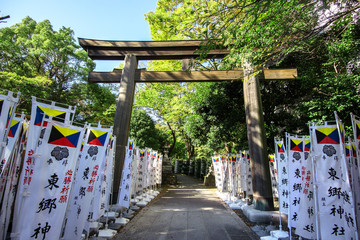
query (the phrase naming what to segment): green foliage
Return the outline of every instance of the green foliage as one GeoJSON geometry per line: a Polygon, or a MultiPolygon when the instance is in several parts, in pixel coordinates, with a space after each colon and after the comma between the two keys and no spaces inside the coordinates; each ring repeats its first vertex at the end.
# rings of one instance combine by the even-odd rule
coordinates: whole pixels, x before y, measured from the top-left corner
{"type": "Polygon", "coordinates": [[[10,90],[14,92],[21,92],[21,97],[17,107],[17,111],[30,115],[31,111],[31,96],[36,96],[40,98],[47,99],[51,98],[51,92],[48,91],[51,84],[51,81],[45,77],[39,77],[31,78],[20,76],[15,73],[7,72],[0,72],[0,87],[3,89],[10,90]]]}
{"type": "Polygon", "coordinates": [[[75,41],[73,32],[70,28],[62,27],[58,31],[54,31],[49,21],[45,20],[38,23],[29,17],[25,17],[20,23],[13,26],[0,29],[0,77],[2,81],[0,83],[0,88],[9,90],[15,92],[20,91],[22,95],[18,109],[30,115],[31,103],[31,96],[45,99],[76,106],[78,115],[75,120],[81,122],[89,122],[96,123],[101,120],[103,125],[112,125],[115,108],[115,96],[112,92],[112,88],[99,85],[100,84],[87,84],[85,81],[89,72],[93,70],[95,66],[94,62],[87,56],[87,53],[78,46],[75,41]]]}
{"type": "Polygon", "coordinates": [[[199,141],[204,145],[205,144],[216,151],[227,148],[228,153],[235,144],[234,152],[238,151],[246,145],[245,116],[243,104],[243,99],[242,82],[209,83],[200,83],[196,85],[196,93],[192,99],[194,109],[196,113],[189,117],[186,126],[188,134],[199,141]]]}
{"type": "Polygon", "coordinates": [[[115,96],[112,92],[111,86],[102,86],[98,84],[90,84],[82,82],[78,82],[73,84],[69,90],[67,94],[67,104],[74,104],[77,106],[78,114],[76,121],[82,122],[85,121],[93,123],[96,123],[100,121],[102,125],[113,125],[114,118],[116,109],[116,105],[115,96]]]}
{"type": "Polygon", "coordinates": [[[86,52],[79,47],[75,42],[73,31],[69,28],[62,27],[59,31],[54,31],[48,19],[38,23],[29,17],[26,17],[21,23],[13,26],[0,29],[0,71],[13,72],[19,75],[28,77],[43,76],[53,80],[52,85],[55,95],[57,91],[66,89],[68,86],[68,81],[81,80],[85,79],[89,71],[93,70],[95,66],[93,62],[88,58],[86,52]]]}
{"type": "MultiPolygon", "coordinates": [[[[298,68],[299,78],[293,81],[261,81],[261,90],[266,132],[269,150],[273,148],[273,137],[284,136],[285,131],[300,134],[308,134],[308,121],[334,120],[334,110],[338,111],[341,118],[349,125],[349,112],[360,115],[357,107],[359,103],[359,21],[359,1],[353,1],[245,1],[211,0],[207,1],[197,0],[159,0],[156,11],[148,14],[145,18],[149,21],[153,39],[158,40],[191,39],[203,39],[214,40],[203,46],[205,52],[220,43],[224,44],[231,52],[223,62],[217,62],[214,66],[225,70],[234,67],[242,67],[245,61],[251,61],[257,71],[263,67],[298,68]],[[331,7],[334,11],[328,11],[331,7]]],[[[205,84],[197,84],[192,95],[189,95],[191,110],[183,119],[184,132],[192,141],[195,146],[207,147],[220,152],[236,151],[241,148],[246,148],[247,137],[241,83],[217,83],[205,84]]]]}
{"type": "Polygon", "coordinates": [[[140,148],[147,148],[145,147],[151,148],[154,150],[162,150],[166,136],[164,136],[163,132],[156,128],[155,123],[151,117],[147,114],[145,110],[134,108],[132,115],[130,127],[130,138],[134,138],[136,146],[140,148]]]}
{"type": "Polygon", "coordinates": [[[155,116],[163,125],[168,127],[172,139],[167,139],[167,144],[170,144],[169,154],[176,154],[172,151],[178,151],[179,144],[176,143],[179,138],[178,134],[183,135],[183,126],[186,116],[190,114],[191,108],[189,105],[189,96],[192,90],[191,85],[180,84],[176,83],[170,84],[157,84],[148,84],[144,85],[138,90],[136,94],[134,106],[143,108],[155,116]]]}

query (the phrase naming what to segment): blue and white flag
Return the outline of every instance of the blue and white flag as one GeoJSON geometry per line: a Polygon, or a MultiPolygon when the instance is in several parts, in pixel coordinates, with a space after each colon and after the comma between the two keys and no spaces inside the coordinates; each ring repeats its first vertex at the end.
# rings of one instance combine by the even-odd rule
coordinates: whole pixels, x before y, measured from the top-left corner
{"type": "MultiPolygon", "coordinates": [[[[7,136],[5,136],[7,131],[8,131],[8,126],[12,119],[16,110],[16,106],[19,100],[20,95],[18,92],[16,98],[13,93],[13,92],[9,91],[7,95],[0,95],[0,143],[1,143],[5,140],[7,136]]],[[[2,151],[3,150],[1,146],[0,151],[0,155],[2,151]]]]}
{"type": "Polygon", "coordinates": [[[134,146],[134,140],[130,139],[129,138],[128,144],[125,155],[125,159],[120,188],[118,200],[118,205],[127,208],[129,208],[130,202],[130,198],[132,175],[131,177],[132,169],[132,165],[134,146]]]}
{"type": "Polygon", "coordinates": [[[302,182],[302,188],[300,197],[301,201],[299,206],[298,219],[295,233],[300,236],[309,239],[316,239],[316,215],[314,194],[313,175],[313,169],[310,151],[311,146],[310,145],[310,139],[304,138],[304,157],[302,160],[301,174],[302,182]]]}
{"type": "Polygon", "coordinates": [[[73,183],[76,164],[79,155],[81,143],[84,133],[84,129],[82,128],[60,123],[53,121],[49,121],[45,129],[41,144],[38,148],[35,156],[33,156],[33,172],[31,182],[28,186],[27,195],[22,199],[20,208],[18,221],[14,223],[14,234],[16,239],[27,240],[35,238],[50,239],[59,239],[73,183]]]}
{"type": "Polygon", "coordinates": [[[99,182],[99,177],[101,173],[101,167],[105,159],[106,150],[111,133],[111,129],[109,129],[98,127],[89,127],[86,129],[86,133],[80,159],[78,164],[76,178],[69,200],[69,210],[67,216],[63,239],[81,239],[82,232],[86,225],[87,220],[92,220],[92,216],[89,217],[89,212],[92,212],[91,203],[97,190],[96,187],[99,182]]]}
{"type": "Polygon", "coordinates": [[[289,187],[290,185],[289,192],[290,193],[289,200],[289,217],[288,221],[289,227],[293,227],[296,228],[296,225],[299,219],[299,207],[301,199],[302,187],[302,175],[301,177],[302,162],[304,158],[304,137],[297,137],[287,134],[287,142],[288,152],[289,166],[288,170],[289,178],[289,187]]]}
{"type": "Polygon", "coordinates": [[[314,150],[311,154],[313,161],[315,171],[315,175],[314,179],[317,186],[316,196],[316,205],[319,225],[317,226],[319,239],[355,239],[356,221],[355,217],[351,209],[352,200],[347,171],[345,166],[344,149],[342,149],[344,128],[337,125],[323,125],[321,126],[311,126],[310,128],[312,149],[314,150]]]}
{"type": "MultiPolygon", "coordinates": [[[[71,124],[71,118],[75,112],[75,108],[71,106],[67,108],[56,106],[56,102],[51,102],[51,104],[47,104],[40,102],[34,97],[32,97],[32,103],[31,116],[28,131],[28,137],[27,139],[25,156],[17,190],[17,195],[14,210],[14,222],[17,222],[20,217],[20,212],[21,203],[25,195],[27,194],[28,188],[32,183],[32,179],[34,175],[38,175],[35,170],[36,167],[34,159],[38,154],[38,149],[43,142],[43,138],[44,134],[48,121],[53,120],[67,124],[71,124]]],[[[18,230],[14,230],[15,232],[18,230]]]]}
{"type": "Polygon", "coordinates": [[[289,194],[290,196],[289,187],[290,187],[289,182],[289,174],[288,159],[287,157],[285,145],[283,140],[275,139],[275,158],[277,163],[278,175],[278,179],[279,183],[278,187],[279,201],[279,210],[280,212],[288,215],[289,213],[289,194]]]}
{"type": "Polygon", "coordinates": [[[1,238],[5,238],[5,234],[7,233],[10,221],[10,218],[16,194],[16,188],[18,181],[19,177],[19,173],[21,165],[22,155],[23,154],[26,134],[27,132],[28,123],[22,116],[19,119],[15,117],[11,122],[14,123],[10,128],[11,133],[8,133],[8,144],[6,147],[5,151],[12,149],[8,159],[6,160],[5,169],[1,177],[0,184],[0,189],[2,189],[2,199],[0,215],[0,233],[3,233],[3,236],[0,236],[1,238]],[[14,126],[19,123],[18,127],[14,127],[14,126]],[[12,145],[13,141],[13,148],[8,145],[12,145]]]}

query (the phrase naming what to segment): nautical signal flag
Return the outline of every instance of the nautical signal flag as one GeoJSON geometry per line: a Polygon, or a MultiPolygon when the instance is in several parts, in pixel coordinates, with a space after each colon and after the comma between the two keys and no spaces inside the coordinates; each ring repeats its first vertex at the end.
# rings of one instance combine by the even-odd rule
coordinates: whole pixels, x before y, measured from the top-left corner
{"type": "Polygon", "coordinates": [[[144,157],[145,155],[145,151],[140,151],[140,157],[144,157]]]}
{"type": "Polygon", "coordinates": [[[134,142],[135,141],[131,140],[129,142],[129,150],[133,150],[134,142]]]}
{"type": "Polygon", "coordinates": [[[311,145],[311,144],[310,140],[304,140],[304,151],[310,151],[311,145]]]}
{"type": "Polygon", "coordinates": [[[315,129],[315,132],[318,144],[339,144],[340,142],[339,136],[337,128],[317,128],[319,129],[315,129]]]}
{"type": "Polygon", "coordinates": [[[7,120],[6,129],[8,127],[10,120],[13,109],[12,105],[9,109],[7,120]]]}
{"type": "Polygon", "coordinates": [[[104,146],[105,144],[106,139],[108,132],[104,131],[96,130],[90,130],[90,132],[87,144],[90,145],[104,146]]]}
{"type": "Polygon", "coordinates": [[[224,158],[224,156],[220,156],[220,160],[222,161],[226,160],[224,158]]]}
{"type": "Polygon", "coordinates": [[[48,142],[50,144],[64,146],[75,148],[77,147],[77,145],[80,135],[80,131],[79,131],[69,128],[62,127],[54,125],[53,124],[48,142]]]}
{"type": "Polygon", "coordinates": [[[356,147],[355,144],[351,144],[352,148],[352,153],[353,157],[357,157],[356,147]]]}
{"type": "Polygon", "coordinates": [[[356,129],[356,139],[359,139],[360,141],[360,123],[356,123],[355,125],[356,129]]]}
{"type": "Polygon", "coordinates": [[[8,137],[14,137],[16,133],[17,129],[18,130],[20,123],[20,121],[16,120],[12,120],[11,124],[10,125],[9,134],[8,132],[8,137]]]}
{"type": "Polygon", "coordinates": [[[147,156],[150,156],[151,150],[147,150],[147,156]]]}
{"type": "Polygon", "coordinates": [[[345,146],[345,151],[346,157],[350,157],[350,146],[348,145],[345,146]]]}
{"type": "Polygon", "coordinates": [[[269,155],[269,161],[271,162],[275,162],[275,155],[269,155]]]}
{"type": "Polygon", "coordinates": [[[282,143],[277,143],[278,153],[285,153],[285,151],[284,144],[282,143]]]}
{"type": "Polygon", "coordinates": [[[1,116],[1,112],[4,101],[3,99],[0,99],[0,114],[1,116]]]}
{"type": "Polygon", "coordinates": [[[304,143],[303,140],[294,139],[290,139],[290,150],[293,151],[303,152],[303,147],[304,143]]]}
{"type": "Polygon", "coordinates": [[[35,116],[35,120],[34,125],[39,126],[41,126],[44,116],[47,118],[50,116],[53,117],[53,120],[64,122],[65,116],[66,116],[66,112],[58,110],[40,106],[37,106],[35,116]]]}
{"type": "Polygon", "coordinates": [[[232,162],[236,162],[236,156],[232,156],[232,162]]]}
{"type": "Polygon", "coordinates": [[[219,158],[217,156],[215,159],[214,157],[214,162],[219,162],[219,158]]]}
{"type": "Polygon", "coordinates": [[[344,137],[345,134],[344,127],[342,123],[340,122],[338,122],[338,125],[340,130],[340,134],[342,142],[342,143],[346,142],[344,140],[345,135],[344,137]]]}
{"type": "Polygon", "coordinates": [[[245,152],[242,152],[242,158],[245,158],[245,152]]]}

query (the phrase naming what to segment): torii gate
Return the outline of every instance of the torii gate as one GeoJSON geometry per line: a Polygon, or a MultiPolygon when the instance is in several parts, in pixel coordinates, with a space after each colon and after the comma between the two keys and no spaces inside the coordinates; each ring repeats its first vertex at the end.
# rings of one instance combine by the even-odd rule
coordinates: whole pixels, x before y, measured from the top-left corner
{"type": "MultiPolygon", "coordinates": [[[[201,56],[201,47],[207,41],[197,40],[173,41],[113,41],[95,40],[79,38],[80,44],[92,60],[124,60],[124,67],[122,71],[104,72],[91,72],[88,79],[89,83],[117,83],[121,82],[115,116],[113,132],[117,138],[113,187],[113,202],[117,201],[125,155],[125,149],[128,140],[131,115],[135,89],[135,83],[140,82],[194,82],[243,80],[245,110],[246,114],[248,142],[251,161],[255,208],[261,210],[273,210],[273,201],[264,127],[263,113],[259,85],[259,79],[294,79],[297,75],[297,69],[264,69],[262,73],[256,76],[252,73],[251,69],[222,71],[172,71],[168,72],[158,71],[146,71],[137,69],[138,60],[178,60],[191,59],[201,56]]],[[[229,52],[226,48],[212,49],[207,53],[206,58],[224,58],[229,52]]]]}

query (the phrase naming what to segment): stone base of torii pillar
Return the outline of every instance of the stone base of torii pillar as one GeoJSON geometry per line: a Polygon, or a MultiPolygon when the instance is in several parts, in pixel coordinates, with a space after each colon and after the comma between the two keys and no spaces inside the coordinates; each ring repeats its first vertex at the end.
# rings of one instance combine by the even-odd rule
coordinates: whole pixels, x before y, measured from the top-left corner
{"type": "Polygon", "coordinates": [[[173,172],[170,160],[168,156],[168,146],[166,146],[164,151],[164,155],[162,165],[162,185],[175,185],[177,184],[177,180],[176,176],[173,172]]]}

